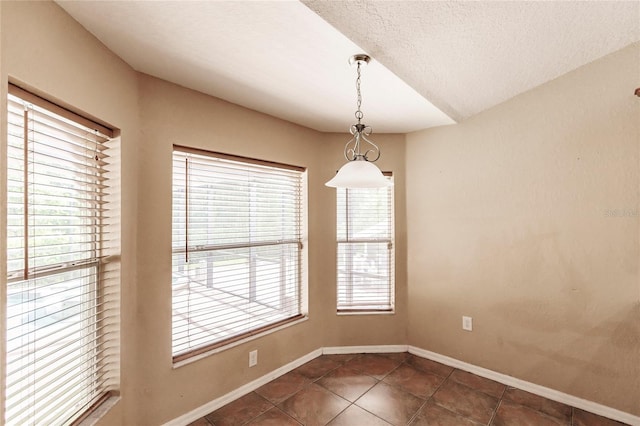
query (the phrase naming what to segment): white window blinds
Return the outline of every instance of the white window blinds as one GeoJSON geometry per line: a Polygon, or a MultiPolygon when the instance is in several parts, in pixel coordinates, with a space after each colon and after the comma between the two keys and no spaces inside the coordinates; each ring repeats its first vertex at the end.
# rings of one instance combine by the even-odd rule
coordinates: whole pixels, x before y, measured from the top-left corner
{"type": "Polygon", "coordinates": [[[178,147],[174,147],[173,166],[173,354],[176,361],[264,330],[301,316],[302,199],[304,171],[299,167],[269,164],[258,161],[178,147]]]}
{"type": "Polygon", "coordinates": [[[73,114],[11,85],[8,101],[7,239],[6,343],[5,422],[9,425],[57,425],[74,423],[118,387],[117,313],[105,258],[111,251],[107,217],[108,205],[109,136],[78,122],[88,123],[86,119],[70,120],[73,114]]]}
{"type": "Polygon", "coordinates": [[[338,247],[337,276],[337,310],[342,312],[375,311],[392,311],[394,307],[394,251],[393,186],[382,188],[353,189],[337,188],[337,243],[338,247]]]}

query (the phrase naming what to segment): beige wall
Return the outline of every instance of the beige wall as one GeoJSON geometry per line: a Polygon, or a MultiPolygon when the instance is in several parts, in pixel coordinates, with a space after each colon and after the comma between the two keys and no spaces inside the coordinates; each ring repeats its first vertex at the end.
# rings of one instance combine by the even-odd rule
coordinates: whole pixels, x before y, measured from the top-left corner
{"type": "MultiPolygon", "coordinates": [[[[121,131],[122,180],[118,183],[121,189],[122,251],[122,329],[121,356],[122,393],[120,401],[103,420],[101,424],[161,424],[185,413],[318,348],[331,345],[400,344],[405,343],[405,313],[406,269],[399,266],[398,297],[403,314],[373,317],[375,329],[361,326],[372,316],[350,316],[337,318],[335,311],[335,190],[323,185],[343,162],[340,155],[347,136],[320,133],[227,103],[136,72],[109,51],[56,5],[50,2],[0,2],[2,94],[6,94],[7,81],[17,82],[51,99],[107,122],[121,131]],[[309,242],[308,246],[309,320],[299,324],[176,369],[171,368],[171,146],[175,143],[308,167],[309,197],[309,242]],[[247,352],[257,348],[260,354],[258,367],[248,369],[247,352]]],[[[404,158],[404,136],[381,135],[376,139],[383,146],[385,167],[394,171],[401,183],[404,158]]],[[[396,206],[400,218],[397,227],[399,241],[404,237],[404,203],[401,195],[396,206]]],[[[405,265],[404,248],[398,247],[398,265],[405,265]]],[[[2,102],[2,129],[6,115],[6,102],[2,102]]],[[[3,130],[1,142],[6,147],[6,136],[3,130]]],[[[6,241],[2,240],[0,250],[4,254],[6,241]]],[[[4,229],[6,217],[3,213],[1,225],[4,229]]],[[[4,148],[0,160],[4,164],[4,148]]]]}
{"type": "MultiPolygon", "coordinates": [[[[323,346],[370,344],[402,344],[405,340],[405,316],[352,316],[336,318],[335,309],[335,190],[323,186],[343,161],[339,156],[346,139],[344,135],[326,135],[283,121],[141,74],[140,81],[141,122],[143,133],[140,146],[138,240],[138,292],[145,301],[138,305],[141,350],[137,358],[141,388],[138,396],[142,418],[152,424],[172,419],[323,346]],[[307,167],[308,174],[308,242],[309,320],[179,368],[172,369],[171,356],[171,164],[172,143],[307,167]],[[258,367],[248,368],[248,351],[258,348],[259,362],[258,367]],[[376,324],[374,328],[362,326],[367,320],[376,324]]],[[[385,154],[386,166],[401,170],[404,159],[404,137],[384,135],[380,138],[385,154]]],[[[400,294],[403,300],[406,286],[403,272],[400,294]]],[[[400,219],[401,234],[405,222],[400,219]]],[[[401,196],[400,211],[404,209],[401,196]]]]}
{"type": "MultiPolygon", "coordinates": [[[[146,76],[136,73],[51,2],[0,2],[1,92],[4,100],[7,81],[12,79],[121,129],[122,311],[122,399],[101,424],[162,424],[320,347],[409,343],[638,414],[630,395],[638,395],[638,275],[638,217],[604,218],[604,209],[638,209],[638,101],[629,94],[637,84],[638,54],[627,50],[579,70],[459,125],[408,135],[373,135],[382,148],[381,169],[394,171],[396,186],[396,315],[336,316],[335,312],[335,190],[322,185],[340,168],[346,135],[320,133],[146,76]],[[171,368],[171,318],[171,147],[173,143],[305,166],[309,177],[309,320],[179,368],[171,368]],[[461,314],[474,316],[475,332],[462,334],[459,324],[461,314]],[[247,351],[259,349],[259,366],[247,368],[247,351]],[[407,233],[410,254],[407,279],[407,233]],[[405,183],[408,206],[405,211],[405,183]]],[[[1,197],[5,198],[4,148],[0,155],[1,197]]],[[[2,100],[0,125],[5,129],[6,103],[2,100]]],[[[0,141],[7,146],[4,129],[0,141]]]]}
{"type": "MultiPolygon", "coordinates": [[[[393,315],[384,314],[378,315],[344,315],[336,316],[334,312],[325,318],[327,330],[323,346],[344,346],[406,344],[407,299],[406,256],[405,163],[405,139],[403,135],[375,134],[375,126],[372,138],[381,149],[381,157],[376,164],[381,170],[393,172],[394,180],[395,222],[395,247],[396,263],[395,267],[396,311],[393,315]]],[[[322,145],[324,154],[323,185],[345,162],[343,151],[349,135],[334,134],[323,137],[322,145]]],[[[324,286],[323,292],[317,296],[325,299],[328,306],[336,306],[335,283],[336,268],[335,255],[335,244],[332,240],[332,246],[328,247],[327,258],[324,263],[324,274],[332,280],[330,285],[324,286]]],[[[319,205],[326,211],[324,229],[331,229],[335,235],[336,220],[334,213],[336,209],[335,190],[322,187],[324,198],[319,205]]]]}
{"type": "Polygon", "coordinates": [[[639,193],[640,100],[632,94],[640,84],[640,45],[636,44],[588,65],[482,113],[458,125],[427,130],[407,135],[407,182],[409,302],[409,344],[632,413],[640,415],[639,193]],[[473,316],[474,332],[461,331],[461,316],[473,316]],[[625,210],[625,217],[610,217],[613,210],[625,210]]]}
{"type": "MultiPolygon", "coordinates": [[[[308,167],[309,187],[317,186],[319,178],[317,171],[319,135],[311,131],[174,85],[142,74],[140,81],[142,132],[138,176],[140,187],[138,226],[139,268],[138,290],[146,300],[139,305],[139,322],[135,325],[146,332],[140,336],[141,346],[146,349],[138,353],[139,379],[142,387],[138,396],[142,417],[152,425],[166,421],[197,407],[316,349],[324,333],[316,312],[323,308],[313,297],[310,304],[311,320],[176,369],[172,369],[171,352],[171,219],[172,143],[308,167]],[[248,369],[247,352],[253,349],[259,350],[259,365],[248,369]]],[[[313,251],[310,260],[310,293],[315,293],[318,286],[316,259],[313,251]]],[[[309,240],[318,239],[319,229],[314,224],[319,212],[309,211],[309,240]]],[[[314,201],[317,192],[309,191],[310,204],[314,201]]]]}
{"type": "MultiPolygon", "coordinates": [[[[121,319],[123,324],[134,324],[136,309],[136,243],[135,236],[137,210],[138,116],[137,91],[137,75],[131,68],[97,41],[60,8],[52,2],[13,2],[1,1],[0,6],[2,47],[0,59],[2,72],[1,81],[3,97],[0,106],[2,120],[6,122],[6,90],[8,81],[19,83],[64,105],[68,105],[87,115],[96,117],[121,130],[121,181],[116,183],[116,189],[121,189],[121,301],[121,319]]],[[[136,351],[136,328],[124,327],[121,334],[121,386],[123,399],[109,414],[105,420],[115,424],[119,423],[124,412],[136,409],[133,394],[136,367],[134,363],[136,351]]],[[[6,133],[3,129],[0,135],[2,158],[6,155],[6,133]]],[[[2,182],[3,213],[6,205],[5,178],[2,182]]],[[[0,242],[0,250],[5,257],[5,241],[4,237],[0,242]]],[[[2,229],[6,229],[6,215],[2,213],[2,229]]],[[[1,268],[6,268],[3,259],[1,268]]]]}

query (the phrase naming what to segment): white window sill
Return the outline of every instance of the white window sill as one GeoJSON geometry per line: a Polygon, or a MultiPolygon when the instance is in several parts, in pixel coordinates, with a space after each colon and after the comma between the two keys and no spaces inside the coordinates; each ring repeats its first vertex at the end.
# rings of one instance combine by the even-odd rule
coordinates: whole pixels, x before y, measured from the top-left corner
{"type": "Polygon", "coordinates": [[[337,311],[336,314],[338,316],[342,316],[363,315],[395,315],[395,310],[387,311],[368,311],[365,310],[361,311],[343,311],[345,312],[337,311]]]}

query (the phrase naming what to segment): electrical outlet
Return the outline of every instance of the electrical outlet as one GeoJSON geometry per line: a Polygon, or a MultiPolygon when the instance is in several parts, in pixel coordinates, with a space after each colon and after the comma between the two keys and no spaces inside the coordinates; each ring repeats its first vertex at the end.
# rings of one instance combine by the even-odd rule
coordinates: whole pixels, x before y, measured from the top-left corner
{"type": "Polygon", "coordinates": [[[464,316],[462,318],[462,329],[468,331],[472,331],[473,328],[472,317],[464,316]]]}
{"type": "Polygon", "coordinates": [[[254,350],[249,352],[249,367],[251,367],[255,366],[258,362],[258,351],[256,350],[254,350]]]}

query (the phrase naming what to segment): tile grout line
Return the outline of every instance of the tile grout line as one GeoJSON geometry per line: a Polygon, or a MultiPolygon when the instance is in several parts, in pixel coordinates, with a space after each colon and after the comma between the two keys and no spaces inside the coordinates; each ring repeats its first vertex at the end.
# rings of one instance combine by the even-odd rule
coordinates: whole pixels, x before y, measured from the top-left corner
{"type": "Polygon", "coordinates": [[[259,397],[270,404],[271,404],[271,407],[242,424],[245,425],[252,421],[256,419],[267,412],[275,408],[278,409],[278,407],[272,402],[260,394],[254,391],[251,391],[254,393],[259,397]]]}
{"type": "Polygon", "coordinates": [[[455,371],[465,371],[454,367],[452,369],[446,376],[439,376],[442,377],[446,377],[443,381],[433,393],[429,399],[437,406],[451,413],[456,416],[458,416],[477,424],[481,424],[481,423],[464,415],[461,413],[452,410],[439,404],[433,400],[433,397],[448,380],[452,380],[452,382],[456,384],[464,387],[474,392],[480,393],[487,396],[497,399],[498,403],[495,409],[492,410],[492,415],[489,421],[485,426],[489,426],[493,420],[497,412],[497,409],[501,402],[502,398],[506,392],[506,387],[504,388],[500,397],[495,397],[486,393],[483,391],[470,386],[464,383],[458,381],[453,378],[452,377],[455,371]]]}
{"type": "MultiPolygon", "coordinates": [[[[326,422],[325,426],[333,421],[355,405],[359,409],[387,423],[385,419],[356,404],[361,398],[381,383],[402,391],[419,398],[420,397],[406,390],[402,386],[389,383],[384,380],[403,366],[442,378],[440,383],[430,395],[426,397],[413,414],[407,421],[406,425],[412,424],[429,403],[450,413],[479,425],[480,423],[461,414],[444,407],[437,403],[434,397],[446,384],[450,380],[473,391],[489,396],[493,396],[481,390],[456,380],[454,374],[456,370],[464,372],[466,371],[454,367],[445,375],[437,374],[430,370],[425,370],[411,364],[412,357],[417,356],[408,352],[402,360],[387,357],[381,353],[372,353],[372,354],[398,363],[392,369],[381,375],[373,376],[354,366],[350,367],[365,376],[372,378],[376,382],[352,401],[317,383],[321,380],[340,368],[347,367],[350,362],[366,353],[357,354],[350,358],[337,362],[337,365],[324,372],[318,377],[312,378],[298,372],[308,380],[303,386],[279,403],[281,405],[301,392],[315,384],[327,392],[347,402],[347,406],[326,422]]],[[[537,413],[549,419],[562,420],[554,415],[514,401],[509,397],[508,392],[510,388],[520,390],[519,388],[506,385],[497,399],[497,403],[486,426],[490,426],[497,420],[497,414],[505,400],[510,403],[512,402],[526,409],[537,413]]],[[[305,424],[253,389],[250,393],[254,393],[263,401],[268,403],[269,407],[264,411],[243,422],[245,426],[274,408],[299,425],[304,426],[305,424]]],[[[573,426],[576,421],[576,407],[566,404],[571,410],[568,416],[566,426],[573,426]]],[[[214,412],[201,416],[207,425],[215,426],[217,424],[206,417],[214,412]]],[[[319,373],[323,369],[319,369],[314,374],[319,373]]]]}
{"type": "MultiPolygon", "coordinates": [[[[253,392],[272,405],[272,407],[262,413],[243,423],[245,425],[256,419],[268,411],[274,408],[281,412],[293,420],[300,425],[304,426],[304,424],[299,421],[291,415],[279,407],[278,405],[283,403],[293,397],[307,388],[325,375],[334,370],[335,368],[314,380],[309,377],[304,375],[300,373],[296,373],[305,378],[310,382],[305,384],[299,389],[295,392],[287,397],[282,401],[278,404],[276,404],[254,390],[253,392]]],[[[294,372],[297,368],[291,371],[288,373],[294,372]]],[[[273,380],[267,383],[268,384],[273,382],[273,380]]],[[[340,364],[343,365],[344,363],[340,364]]]]}
{"type": "MultiPolygon", "coordinates": [[[[405,364],[408,358],[405,355],[405,359],[399,362],[397,366],[396,366],[386,374],[379,379],[376,377],[370,376],[363,372],[364,374],[377,380],[377,383],[370,388],[359,397],[354,403],[361,398],[374,387],[381,383],[387,385],[396,389],[403,390],[398,388],[398,387],[388,383],[383,380],[394,372],[404,364],[405,364]]],[[[389,424],[393,424],[383,418],[358,405],[355,405],[358,407],[377,418],[389,424]]],[[[375,354],[384,357],[393,361],[397,361],[391,358],[387,357],[382,354],[375,354]]]]}
{"type": "MultiPolygon", "coordinates": [[[[427,403],[442,385],[447,379],[446,377],[443,381],[429,397],[424,399],[423,403],[420,406],[407,422],[406,425],[410,425],[417,417],[421,411],[427,403]]],[[[404,357],[406,358],[397,365],[394,369],[385,376],[385,378],[398,369],[404,364],[404,365],[417,371],[424,372],[424,371],[411,365],[408,361],[411,355],[404,357]]],[[[421,398],[413,394],[398,386],[386,382],[384,383],[388,385],[400,390],[408,393],[421,399],[421,398]]],[[[452,373],[450,371],[449,375],[452,373]]],[[[443,376],[435,375],[441,377],[443,376]]]]}
{"type": "Polygon", "coordinates": [[[575,407],[572,406],[571,409],[571,417],[570,426],[573,426],[574,424],[575,407]]]}
{"type": "MultiPolygon", "coordinates": [[[[428,398],[425,398],[425,400],[418,409],[409,420],[406,425],[409,425],[414,421],[425,406],[442,384],[444,380],[428,398]]],[[[408,363],[408,357],[406,357],[402,364],[406,364],[406,366],[416,369],[413,367],[408,363]]],[[[421,370],[415,369],[419,371],[421,370]]]]}
{"type": "MultiPolygon", "coordinates": [[[[434,398],[433,397],[455,371],[455,367],[448,373],[446,377],[433,373],[426,372],[409,364],[408,361],[408,357],[404,362],[410,367],[423,372],[436,375],[436,376],[445,378],[443,380],[429,397],[425,399],[424,403],[421,406],[414,414],[410,420],[407,424],[408,425],[416,419],[420,412],[426,405],[430,401],[434,398]]],[[[431,401],[436,405],[440,407],[435,401],[431,401]]],[[[446,407],[445,410],[450,411],[446,407]]]]}
{"type": "MultiPolygon", "coordinates": [[[[340,362],[340,364],[334,368],[326,372],[311,383],[313,383],[335,396],[348,402],[347,406],[333,417],[327,421],[324,425],[325,426],[330,423],[334,420],[354,404],[354,402],[352,402],[319,384],[317,382],[334,371],[346,365],[350,360],[356,358],[354,357],[344,361],[340,362]]],[[[321,357],[324,355],[320,355],[321,357]]]]}
{"type": "Polygon", "coordinates": [[[490,426],[494,420],[497,415],[498,409],[499,409],[501,405],[507,389],[507,386],[505,386],[502,392],[500,397],[498,398],[498,402],[487,425],[490,426]]]}
{"type": "MultiPolygon", "coordinates": [[[[337,394],[331,390],[326,388],[320,384],[317,384],[318,381],[331,373],[339,368],[346,366],[346,364],[352,360],[357,357],[353,357],[345,361],[342,361],[338,366],[326,372],[322,375],[312,382],[316,384],[326,391],[339,398],[348,402],[347,406],[328,421],[324,426],[328,425],[330,423],[352,406],[356,404],[354,403],[363,395],[361,395],[353,402],[337,394]]],[[[371,377],[375,380],[378,382],[362,394],[367,392],[381,381],[376,378],[356,369],[356,370],[369,377],[371,377]]],[[[364,409],[356,405],[359,408],[364,409]]],[[[375,414],[371,413],[371,414],[375,416],[375,414]]],[[[379,418],[378,416],[375,417],[379,418]]]]}
{"type": "MultiPolygon", "coordinates": [[[[552,414],[525,404],[516,401],[512,399],[507,399],[508,402],[523,408],[523,409],[528,410],[534,412],[543,417],[554,420],[560,421],[566,426],[572,426],[573,422],[573,415],[575,407],[571,406],[561,403],[559,404],[565,405],[571,409],[571,414],[568,425],[562,418],[552,414]]],[[[512,389],[522,391],[521,389],[511,386],[506,386],[505,390],[501,399],[500,404],[502,403],[507,392],[507,390],[512,389]]]]}
{"type": "MultiPolygon", "coordinates": [[[[370,375],[363,371],[353,367],[355,369],[364,375],[372,378],[377,381],[374,385],[369,388],[361,395],[354,401],[351,404],[362,410],[383,421],[386,423],[390,424],[389,422],[372,412],[356,404],[356,402],[364,396],[368,392],[376,386],[381,383],[400,390],[404,390],[397,387],[384,381],[385,378],[387,377],[407,362],[408,357],[405,357],[405,359],[401,361],[391,370],[379,379],[376,377],[370,375]]],[[[397,361],[382,354],[373,354],[387,359],[395,362],[397,361]]],[[[408,425],[413,419],[413,415],[407,424],[408,425]]]]}
{"type": "MultiPolygon", "coordinates": [[[[356,404],[356,402],[372,389],[379,384],[383,382],[384,378],[386,377],[402,365],[405,361],[401,361],[396,367],[380,379],[379,379],[364,372],[365,371],[357,370],[366,376],[372,378],[377,381],[374,385],[369,388],[364,392],[357,398],[355,400],[352,404],[353,405],[379,419],[389,424],[391,424],[384,419],[368,410],[367,409],[356,404]]],[[[390,359],[390,358],[384,357],[390,359]]],[[[379,355],[382,356],[384,355],[379,355]]]]}

